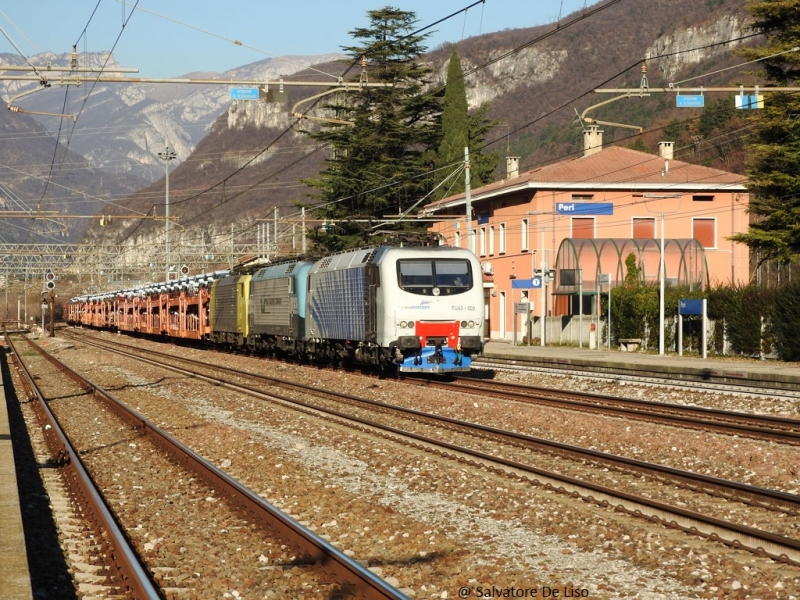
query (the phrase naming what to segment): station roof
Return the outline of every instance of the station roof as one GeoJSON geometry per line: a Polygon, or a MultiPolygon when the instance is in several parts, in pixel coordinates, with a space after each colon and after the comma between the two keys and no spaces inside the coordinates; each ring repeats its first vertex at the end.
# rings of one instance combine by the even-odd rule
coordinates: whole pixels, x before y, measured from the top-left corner
{"type": "MultiPolygon", "coordinates": [[[[633,190],[641,192],[679,192],[694,193],[718,191],[745,192],[746,176],[673,159],[666,160],[660,156],[617,146],[610,146],[592,154],[536,168],[525,172],[514,178],[500,180],[471,191],[471,201],[476,202],[521,191],[551,190],[556,189],[582,191],[605,190],[633,190]]],[[[428,204],[423,210],[423,214],[433,214],[439,210],[465,204],[465,192],[428,204]]]]}

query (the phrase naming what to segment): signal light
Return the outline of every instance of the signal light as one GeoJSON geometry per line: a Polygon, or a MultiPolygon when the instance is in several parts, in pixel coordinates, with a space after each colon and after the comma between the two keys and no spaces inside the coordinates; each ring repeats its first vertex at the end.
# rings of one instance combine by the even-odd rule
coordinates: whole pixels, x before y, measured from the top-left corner
{"type": "Polygon", "coordinates": [[[51,290],[54,289],[55,285],[55,282],[51,280],[46,282],[46,287],[51,290]]]}
{"type": "Polygon", "coordinates": [[[189,273],[189,269],[188,266],[184,265],[182,265],[180,270],[181,274],[186,275],[189,273]]]}
{"type": "Polygon", "coordinates": [[[50,271],[48,271],[45,276],[46,280],[49,282],[51,282],[55,280],[55,274],[50,271]]]}

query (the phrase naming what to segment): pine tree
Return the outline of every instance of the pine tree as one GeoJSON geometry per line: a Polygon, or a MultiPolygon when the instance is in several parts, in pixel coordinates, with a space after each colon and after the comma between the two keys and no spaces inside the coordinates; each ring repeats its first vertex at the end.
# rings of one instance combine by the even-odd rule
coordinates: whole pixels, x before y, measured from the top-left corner
{"type": "MultiPolygon", "coordinates": [[[[748,145],[748,168],[750,200],[749,212],[757,217],[751,224],[748,232],[731,236],[736,241],[744,243],[754,250],[758,250],[760,261],[773,260],[784,264],[800,259],[800,120],[796,119],[800,111],[800,98],[793,94],[771,93],[765,102],[765,108],[754,111],[753,118],[757,119],[752,141],[748,145]]],[[[747,49],[742,52],[750,59],[762,59],[767,79],[780,85],[793,84],[800,76],[800,53],[788,51],[800,45],[800,14],[795,0],[750,1],[749,7],[754,19],[754,27],[764,32],[769,40],[764,47],[747,49]]]]}
{"type": "Polygon", "coordinates": [[[350,31],[356,43],[344,49],[356,63],[364,64],[369,82],[394,84],[390,87],[368,88],[343,98],[344,104],[326,106],[337,111],[337,118],[349,121],[354,125],[328,124],[317,131],[306,132],[314,139],[330,145],[334,152],[319,177],[305,181],[319,191],[311,210],[321,218],[329,219],[337,224],[320,242],[330,250],[362,243],[366,230],[355,219],[380,218],[389,213],[398,214],[424,196],[431,180],[419,176],[430,170],[426,153],[434,149],[439,138],[438,116],[440,112],[439,99],[423,92],[432,71],[418,61],[425,51],[425,35],[410,33],[416,21],[414,13],[387,7],[368,13],[370,26],[350,31]]]}

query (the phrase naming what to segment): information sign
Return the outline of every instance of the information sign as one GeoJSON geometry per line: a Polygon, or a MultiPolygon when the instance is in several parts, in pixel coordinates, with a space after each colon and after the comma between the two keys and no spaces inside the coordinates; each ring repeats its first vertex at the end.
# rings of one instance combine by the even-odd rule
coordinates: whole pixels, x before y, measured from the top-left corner
{"type": "Polygon", "coordinates": [[[518,279],[512,280],[512,289],[537,289],[542,287],[542,278],[537,276],[537,277],[528,278],[524,279],[518,279]]]}
{"type": "Polygon", "coordinates": [[[515,314],[526,314],[530,311],[530,306],[528,302],[514,302],[514,310],[515,314]]]}
{"type": "Polygon", "coordinates": [[[233,100],[259,100],[259,91],[257,87],[236,87],[234,88],[230,88],[230,98],[233,100]]]}
{"type": "Polygon", "coordinates": [[[676,107],[696,108],[700,108],[704,107],[704,95],[677,95],[676,98],[676,107]]]}
{"type": "Polygon", "coordinates": [[[680,299],[679,304],[679,314],[684,315],[703,315],[703,309],[702,311],[703,299],[680,299]]]}

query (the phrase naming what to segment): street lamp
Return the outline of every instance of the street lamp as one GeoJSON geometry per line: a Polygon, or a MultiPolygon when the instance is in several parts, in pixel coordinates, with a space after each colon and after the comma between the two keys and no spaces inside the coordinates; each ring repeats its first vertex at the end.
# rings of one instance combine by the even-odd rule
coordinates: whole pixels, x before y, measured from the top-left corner
{"type": "MultiPolygon", "coordinates": [[[[666,267],[664,251],[664,223],[665,211],[652,211],[646,206],[648,212],[660,212],[660,222],[661,228],[660,237],[659,276],[659,355],[664,355],[665,351],[665,304],[664,293],[666,274],[666,267]]],[[[644,194],[644,198],[650,199],[654,198],[661,199],[681,198],[676,208],[666,214],[674,214],[680,212],[680,207],[682,202],[683,194],[676,193],[674,194],[644,194]]]]}
{"type": "Polygon", "coordinates": [[[166,200],[165,207],[165,267],[166,277],[165,281],[169,282],[170,260],[169,229],[169,162],[177,157],[176,152],[170,148],[169,143],[165,141],[165,150],[158,153],[159,158],[165,161],[165,196],[166,200]]]}

